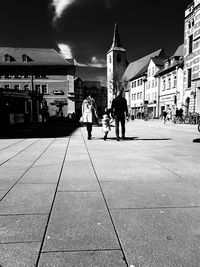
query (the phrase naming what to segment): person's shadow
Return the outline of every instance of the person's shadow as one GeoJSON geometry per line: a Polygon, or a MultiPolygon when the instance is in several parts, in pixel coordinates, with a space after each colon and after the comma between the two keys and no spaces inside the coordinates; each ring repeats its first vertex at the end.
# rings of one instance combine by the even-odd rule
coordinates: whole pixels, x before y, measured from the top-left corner
{"type": "Polygon", "coordinates": [[[193,143],[200,143],[200,138],[196,138],[198,139],[193,139],[193,143]]]}
{"type": "MultiPolygon", "coordinates": [[[[140,140],[141,142],[141,140],[144,141],[164,141],[171,140],[171,138],[147,138],[131,137],[125,137],[125,139],[120,138],[120,141],[131,141],[135,140],[136,141],[140,140]]],[[[107,140],[116,140],[116,137],[107,137],[106,141],[107,140]]],[[[101,140],[104,138],[100,138],[101,140]]]]}

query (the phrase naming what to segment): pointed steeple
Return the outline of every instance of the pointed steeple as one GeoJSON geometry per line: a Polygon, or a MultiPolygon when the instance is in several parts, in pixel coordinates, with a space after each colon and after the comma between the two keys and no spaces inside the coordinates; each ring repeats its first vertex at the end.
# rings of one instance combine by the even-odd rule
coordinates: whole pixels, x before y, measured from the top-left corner
{"type": "Polygon", "coordinates": [[[114,50],[116,50],[125,51],[124,47],[123,49],[121,44],[120,37],[118,27],[117,22],[115,22],[114,31],[113,40],[112,45],[109,51],[114,50]]]}

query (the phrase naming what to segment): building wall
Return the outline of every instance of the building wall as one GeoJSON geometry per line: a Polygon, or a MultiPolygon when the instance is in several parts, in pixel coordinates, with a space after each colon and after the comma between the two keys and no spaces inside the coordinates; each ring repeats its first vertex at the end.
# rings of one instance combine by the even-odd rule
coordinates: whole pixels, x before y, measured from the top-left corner
{"type": "Polygon", "coordinates": [[[112,101],[114,97],[113,90],[118,88],[115,87],[120,87],[121,81],[121,79],[125,71],[126,67],[126,52],[124,51],[116,50],[112,50],[107,53],[107,80],[108,100],[108,106],[110,109],[112,101]],[[121,60],[121,62],[118,62],[117,58],[120,54],[121,60]]]}
{"type": "Polygon", "coordinates": [[[184,85],[183,100],[186,113],[187,111],[193,112],[199,110],[200,103],[198,97],[196,97],[198,93],[198,86],[200,78],[200,38],[199,40],[200,34],[200,0],[195,0],[185,11],[185,20],[184,43],[184,62],[185,60],[184,69],[184,85]],[[190,78],[189,71],[191,68],[191,83],[189,82],[190,78]],[[187,104],[189,100],[189,105],[187,104]],[[189,37],[192,36],[192,40],[191,37],[189,37]]]}
{"type": "Polygon", "coordinates": [[[154,77],[156,73],[159,69],[151,59],[147,70],[147,77],[145,93],[145,100],[148,100],[148,112],[152,114],[154,118],[158,117],[159,116],[158,105],[158,78],[156,77],[154,77]]]}

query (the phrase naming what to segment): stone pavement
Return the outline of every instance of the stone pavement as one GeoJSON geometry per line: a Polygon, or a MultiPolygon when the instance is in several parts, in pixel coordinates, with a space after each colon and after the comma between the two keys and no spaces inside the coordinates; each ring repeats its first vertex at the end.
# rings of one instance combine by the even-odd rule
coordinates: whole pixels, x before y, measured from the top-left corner
{"type": "Polygon", "coordinates": [[[121,267],[125,266],[144,267],[167,267],[176,266],[195,267],[200,266],[200,138],[196,125],[165,125],[159,120],[146,122],[137,120],[127,123],[126,140],[117,142],[114,137],[114,127],[109,134],[107,142],[102,139],[103,134],[100,127],[93,127],[93,140],[87,140],[86,129],[81,127],[69,132],[68,136],[57,137],[50,134],[46,137],[32,136],[28,138],[0,138],[0,267],[42,266],[105,267],[121,267]]]}

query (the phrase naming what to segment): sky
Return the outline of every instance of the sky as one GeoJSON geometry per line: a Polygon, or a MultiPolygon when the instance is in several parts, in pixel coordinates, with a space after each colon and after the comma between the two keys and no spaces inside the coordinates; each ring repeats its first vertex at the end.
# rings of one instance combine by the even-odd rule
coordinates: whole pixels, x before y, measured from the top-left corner
{"type": "Polygon", "coordinates": [[[183,41],[184,37],[184,13],[185,9],[193,0],[85,0],[1,0],[0,7],[0,46],[25,47],[54,48],[59,51],[67,58],[74,58],[76,61],[76,75],[84,80],[95,80],[106,81],[106,54],[110,48],[112,43],[114,24],[117,20],[122,46],[127,52],[127,58],[128,62],[132,62],[140,58],[161,48],[170,56],[183,41]]]}

